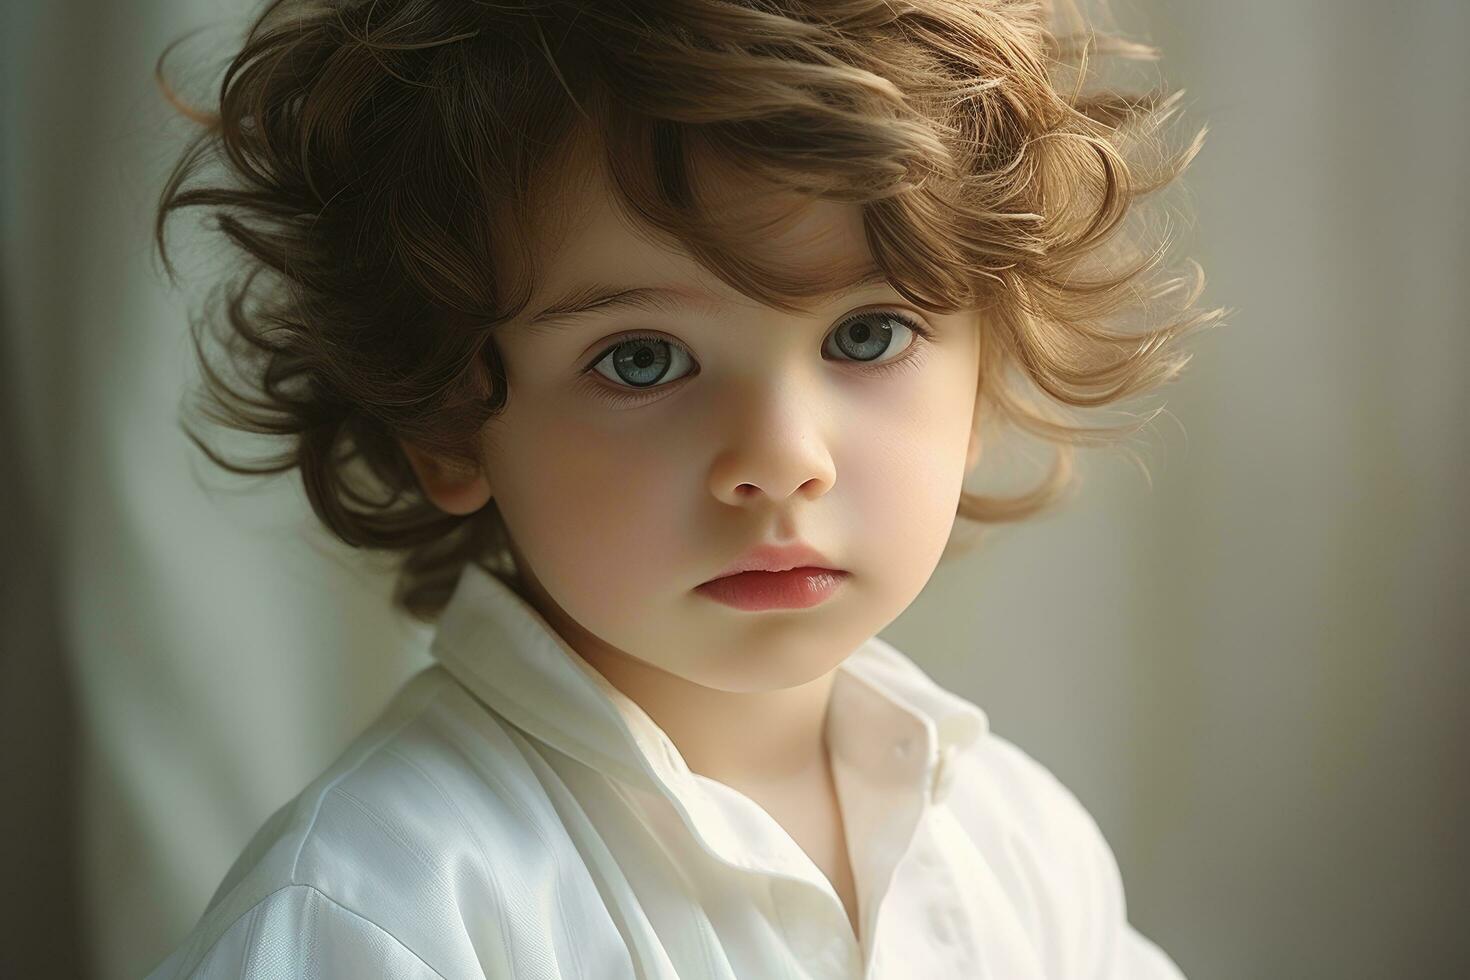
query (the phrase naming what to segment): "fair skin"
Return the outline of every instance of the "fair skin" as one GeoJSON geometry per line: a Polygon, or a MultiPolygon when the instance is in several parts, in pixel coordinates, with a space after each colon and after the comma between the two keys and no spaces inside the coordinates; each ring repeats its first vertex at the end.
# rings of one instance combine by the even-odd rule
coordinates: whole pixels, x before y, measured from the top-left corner
{"type": "MultiPolygon", "coordinates": [[[[828,875],[857,927],[856,901],[824,730],[828,696],[838,665],[909,606],[938,564],[955,519],[962,480],[978,461],[977,412],[978,339],[975,313],[928,314],[883,282],[791,314],[755,303],[622,216],[592,152],[562,201],[572,220],[537,246],[540,281],[525,318],[575,284],[668,285],[712,295],[715,305],[672,313],[633,311],[586,315],[550,332],[532,332],[518,319],[496,334],[510,383],[508,405],[481,433],[479,467],[465,471],[403,444],[427,496],[446,513],[471,514],[494,497],[511,535],[522,593],[574,650],[660,725],[692,771],[736,788],[764,807],[828,875]],[[755,544],[795,541],[812,545],[850,575],[826,603],[801,610],[737,611],[693,590],[755,544]],[[878,316],[860,322],[892,330],[889,345],[869,363],[835,340],[836,328],[858,311],[903,313],[934,333],[931,341],[878,316]],[[666,373],[620,374],[610,356],[579,374],[631,331],[650,334],[691,352],[642,340],[622,350],[670,356],[666,373]],[[884,361],[909,363],[880,375],[884,361]]],[[[817,200],[770,245],[797,269],[865,268],[872,264],[858,206],[817,200]]],[[[742,200],[738,180],[725,176],[718,192],[742,200]]]]}

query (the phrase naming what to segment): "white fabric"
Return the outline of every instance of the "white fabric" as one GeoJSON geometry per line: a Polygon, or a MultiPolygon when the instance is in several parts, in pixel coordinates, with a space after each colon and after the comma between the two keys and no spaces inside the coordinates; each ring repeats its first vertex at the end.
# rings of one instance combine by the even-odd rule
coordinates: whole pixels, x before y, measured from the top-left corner
{"type": "Polygon", "coordinates": [[[427,977],[460,978],[843,978],[956,977],[1004,980],[1179,980],[1174,962],[1128,925],[1118,867],[1094,820],[1047,769],[990,729],[981,709],[937,685],[904,655],[875,636],[844,661],[832,686],[827,733],[859,899],[861,942],[827,878],[769,813],[738,790],[688,770],[674,745],[645,712],[576,655],[513,590],[483,570],[469,566],[441,617],[431,649],[439,662],[412,678],[338,761],[268,820],[232,867],[188,940],[151,974],[155,978],[427,977]]]}

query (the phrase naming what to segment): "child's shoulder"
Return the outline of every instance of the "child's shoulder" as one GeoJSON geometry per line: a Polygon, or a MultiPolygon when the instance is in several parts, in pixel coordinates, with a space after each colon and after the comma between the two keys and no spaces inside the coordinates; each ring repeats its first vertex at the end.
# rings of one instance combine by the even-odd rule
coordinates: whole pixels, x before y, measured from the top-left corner
{"type": "Polygon", "coordinates": [[[1039,832],[1066,830],[1071,833],[1096,831],[1096,825],[1088,810],[1074,792],[1046,765],[1009,738],[988,730],[975,744],[969,754],[973,787],[976,792],[983,793],[1008,822],[1039,832]]]}
{"type": "Polygon", "coordinates": [[[992,731],[985,734],[959,762],[964,774],[956,778],[950,806],[977,848],[988,856],[992,870],[1026,918],[1040,948],[1048,950],[1061,966],[1058,975],[1082,975],[1084,963],[1127,962],[1138,966],[1137,972],[1112,972],[1107,975],[1179,978],[1178,970],[1128,924],[1124,885],[1117,859],[1099,824],[1076,794],[1044,764],[1014,742],[992,731]]]}
{"type": "MultiPolygon", "coordinates": [[[[497,917],[499,908],[462,908],[468,896],[504,896],[507,882],[545,880],[563,853],[555,845],[563,835],[555,810],[508,724],[481,705],[437,664],[412,677],[330,766],[265,821],[232,865],[188,939],[152,976],[210,976],[209,961],[230,958],[234,944],[260,949],[262,928],[291,938],[293,951],[308,933],[330,944],[330,929],[354,933],[342,942],[401,947],[406,976],[431,976],[444,964],[420,964],[413,949],[453,950],[465,940],[451,933],[461,916],[497,917]],[[478,876],[485,887],[466,887],[478,876]]],[[[474,949],[465,948],[466,963],[476,962],[474,949]]]]}
{"type": "MultiPolygon", "coordinates": [[[[939,684],[901,651],[875,637],[852,661],[852,670],[905,701],[924,705],[926,714],[944,724],[966,726],[966,736],[953,740],[960,750],[938,764],[947,769],[944,810],[986,859],[990,871],[1017,909],[1029,910],[1031,928],[1047,949],[1079,950],[1108,936],[1125,920],[1126,908],[1120,872],[1111,848],[1094,818],[1078,797],[1048,767],[1015,742],[992,730],[987,712],[939,684]]],[[[1083,952],[1081,962],[1095,962],[1100,951],[1083,952]]]]}

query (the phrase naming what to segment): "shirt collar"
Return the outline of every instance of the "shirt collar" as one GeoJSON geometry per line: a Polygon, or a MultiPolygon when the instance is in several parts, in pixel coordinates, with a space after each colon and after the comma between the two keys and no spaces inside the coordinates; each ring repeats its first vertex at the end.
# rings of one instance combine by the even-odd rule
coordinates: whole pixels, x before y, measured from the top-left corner
{"type": "MultiPolygon", "coordinates": [[[[688,785],[692,776],[670,740],[643,710],[574,652],[527,601],[486,569],[467,563],[440,617],[430,647],[431,654],[476,697],[522,731],[586,765],[634,787],[669,790],[688,785]]],[[[898,650],[874,636],[842,661],[830,696],[853,704],[876,696],[905,711],[912,719],[912,731],[928,744],[931,759],[948,750],[963,750],[988,730],[986,714],[974,704],[940,687],[898,650]]],[[[873,749],[855,711],[834,712],[835,743],[854,755],[873,749]]]]}

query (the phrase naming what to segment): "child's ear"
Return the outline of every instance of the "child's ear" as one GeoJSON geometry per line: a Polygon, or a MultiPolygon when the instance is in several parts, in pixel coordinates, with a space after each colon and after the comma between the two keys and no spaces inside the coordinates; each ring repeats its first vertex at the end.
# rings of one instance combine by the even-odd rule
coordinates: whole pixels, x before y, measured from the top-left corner
{"type": "Polygon", "coordinates": [[[480,467],[467,467],[460,463],[430,454],[400,438],[399,443],[416,475],[421,489],[434,505],[447,513],[455,515],[467,515],[479,510],[490,500],[491,492],[487,479],[480,467]]]}

